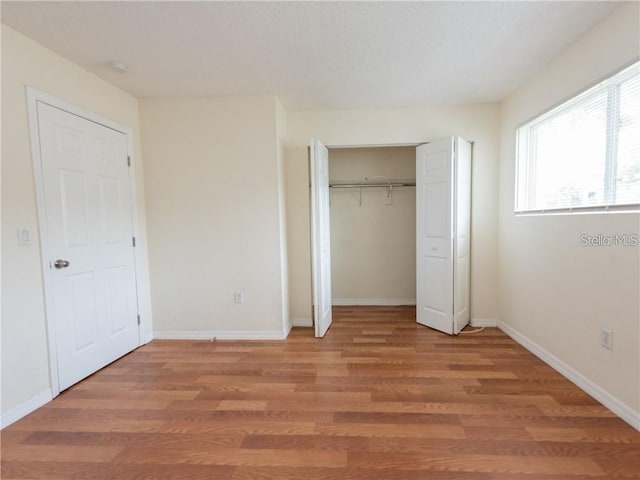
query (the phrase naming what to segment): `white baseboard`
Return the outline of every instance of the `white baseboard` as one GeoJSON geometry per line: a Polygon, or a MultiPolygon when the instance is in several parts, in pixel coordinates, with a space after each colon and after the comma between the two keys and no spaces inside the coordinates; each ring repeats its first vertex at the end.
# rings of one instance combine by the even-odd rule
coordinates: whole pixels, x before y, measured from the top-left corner
{"type": "Polygon", "coordinates": [[[152,333],[148,333],[142,337],[142,341],[141,346],[146,344],[150,342],[154,339],[154,334],[152,333]]]}
{"type": "Polygon", "coordinates": [[[636,429],[640,431],[640,412],[636,411],[571,367],[554,355],[538,345],[516,330],[502,322],[497,325],[501,330],[517,342],[568,379],[605,406],[622,419],[636,429]]]}
{"type": "Polygon", "coordinates": [[[416,305],[416,298],[332,298],[332,305],[337,306],[393,306],[416,305]]]}
{"type": "Polygon", "coordinates": [[[286,339],[291,331],[291,330],[293,327],[293,323],[289,320],[285,326],[284,324],[283,331],[283,339],[286,339]]]}
{"type": "Polygon", "coordinates": [[[51,390],[47,389],[28,400],[15,407],[4,414],[0,418],[0,430],[19,420],[52,400],[53,396],[51,390]]]}
{"type": "Polygon", "coordinates": [[[289,332],[279,331],[154,331],[154,339],[179,340],[209,340],[213,339],[224,340],[284,340],[289,332]]]}
{"type": "Polygon", "coordinates": [[[293,326],[296,327],[313,327],[313,322],[312,318],[293,318],[293,326]]]}
{"type": "Polygon", "coordinates": [[[498,325],[498,320],[494,318],[472,318],[470,322],[471,326],[476,327],[497,327],[498,325]]]}

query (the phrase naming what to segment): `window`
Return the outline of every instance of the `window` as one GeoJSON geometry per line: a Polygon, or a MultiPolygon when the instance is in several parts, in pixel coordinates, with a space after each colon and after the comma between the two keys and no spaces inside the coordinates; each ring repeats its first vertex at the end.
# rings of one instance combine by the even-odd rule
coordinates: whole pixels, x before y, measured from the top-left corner
{"type": "Polygon", "coordinates": [[[637,210],[640,205],[640,63],[637,63],[517,129],[516,213],[572,212],[576,211],[637,210]]]}

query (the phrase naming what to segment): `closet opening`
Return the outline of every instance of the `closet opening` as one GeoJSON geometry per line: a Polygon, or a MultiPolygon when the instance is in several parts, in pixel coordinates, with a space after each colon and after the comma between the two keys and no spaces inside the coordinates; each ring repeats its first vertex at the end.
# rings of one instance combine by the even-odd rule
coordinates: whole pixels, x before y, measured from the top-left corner
{"type": "Polygon", "coordinates": [[[313,320],[316,337],[323,337],[331,325],[333,306],[356,305],[416,305],[416,322],[451,335],[457,335],[469,322],[470,239],[471,193],[471,143],[459,137],[448,137],[416,146],[334,147],[330,150],[318,140],[312,140],[310,147],[310,186],[313,320]]]}
{"type": "Polygon", "coordinates": [[[401,146],[329,149],[329,180],[332,306],[391,306],[416,304],[416,230],[415,147],[401,146]]]}

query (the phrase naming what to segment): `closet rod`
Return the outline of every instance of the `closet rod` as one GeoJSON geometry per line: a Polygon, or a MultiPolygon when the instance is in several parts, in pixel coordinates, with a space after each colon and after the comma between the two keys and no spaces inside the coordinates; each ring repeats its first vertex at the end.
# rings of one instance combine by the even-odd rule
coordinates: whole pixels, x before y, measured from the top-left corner
{"type": "Polygon", "coordinates": [[[331,188],[353,188],[376,187],[401,187],[416,186],[415,182],[390,182],[384,183],[330,183],[329,186],[331,188]]]}

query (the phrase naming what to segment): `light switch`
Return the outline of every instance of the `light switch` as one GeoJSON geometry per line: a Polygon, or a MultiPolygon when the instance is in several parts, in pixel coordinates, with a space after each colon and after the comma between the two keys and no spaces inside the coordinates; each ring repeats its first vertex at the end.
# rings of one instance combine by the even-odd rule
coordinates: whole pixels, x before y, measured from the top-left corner
{"type": "Polygon", "coordinates": [[[240,304],[244,303],[244,292],[241,290],[234,292],[234,301],[236,304],[240,304]]]}
{"type": "Polygon", "coordinates": [[[19,246],[28,246],[32,245],[32,242],[31,231],[29,227],[19,227],[18,230],[18,242],[19,246]]]}

